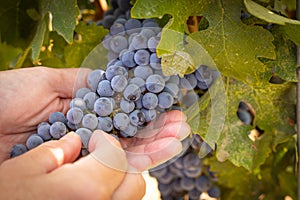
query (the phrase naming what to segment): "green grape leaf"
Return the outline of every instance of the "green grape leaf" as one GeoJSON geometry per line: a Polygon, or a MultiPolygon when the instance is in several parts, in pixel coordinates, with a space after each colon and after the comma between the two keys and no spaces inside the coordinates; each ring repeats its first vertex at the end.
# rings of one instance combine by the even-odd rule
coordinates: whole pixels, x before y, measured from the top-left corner
{"type": "Polygon", "coordinates": [[[247,8],[248,12],[256,17],[261,19],[270,23],[273,23],[281,25],[291,24],[300,25],[300,21],[295,20],[291,19],[281,16],[262,6],[256,3],[251,0],[244,0],[245,7],[247,8]]]}
{"type": "Polygon", "coordinates": [[[31,44],[32,50],[32,59],[35,63],[38,59],[40,54],[40,50],[42,46],[44,41],[45,33],[49,31],[55,31],[65,39],[69,43],[73,43],[73,37],[74,31],[76,24],[76,18],[79,14],[79,9],[78,9],[76,0],[66,0],[56,1],[48,0],[40,1],[40,11],[42,17],[37,28],[37,31],[33,40],[31,44]]]}
{"type": "Polygon", "coordinates": [[[299,38],[300,32],[300,26],[291,24],[287,24],[286,26],[281,27],[285,32],[289,39],[293,41],[297,46],[300,46],[300,36],[299,38]]]}
{"type": "MultiPolygon", "coordinates": [[[[226,87],[226,102],[222,102],[222,98],[218,97],[216,102],[211,101],[210,105],[200,112],[200,122],[192,119],[197,115],[191,111],[189,122],[194,133],[200,134],[203,138],[214,149],[213,143],[216,143],[217,158],[221,161],[229,160],[237,166],[241,166],[251,171],[256,169],[263,164],[273,148],[278,144],[282,142],[295,133],[295,129],[293,124],[295,113],[295,89],[292,84],[283,84],[277,85],[271,84],[267,84],[263,87],[253,87],[235,80],[231,79],[226,87]],[[238,118],[237,114],[238,104],[242,101],[250,105],[255,115],[253,125],[249,125],[245,124],[238,118]],[[264,132],[257,140],[253,141],[249,139],[248,135],[256,126],[264,132]],[[222,113],[226,117],[225,121],[222,117],[222,113]],[[196,125],[193,123],[200,123],[196,125]]],[[[209,95],[204,95],[200,100],[206,103],[214,94],[209,95]]],[[[220,95],[220,86],[216,86],[214,93],[220,95]]]]}
{"type": "Polygon", "coordinates": [[[73,39],[73,32],[75,28],[76,24],[76,19],[79,14],[80,14],[79,9],[77,5],[77,1],[75,0],[62,0],[58,1],[48,0],[44,0],[40,2],[41,8],[43,14],[50,13],[51,13],[52,17],[52,25],[53,31],[55,31],[65,39],[68,43],[72,43],[73,39]]]}
{"type": "Polygon", "coordinates": [[[270,73],[277,75],[281,78],[286,81],[293,82],[297,82],[297,76],[296,72],[297,66],[296,47],[295,45],[289,38],[285,33],[285,30],[284,30],[286,26],[275,26],[272,28],[272,32],[275,39],[274,40],[274,44],[276,48],[276,59],[274,60],[266,60],[262,61],[269,67],[270,73]]]}
{"type": "MultiPolygon", "coordinates": [[[[69,67],[79,67],[82,63],[83,61],[93,49],[94,48],[99,44],[106,34],[108,34],[108,30],[104,29],[105,28],[101,26],[97,26],[96,24],[87,25],[83,22],[82,22],[80,23],[79,23],[75,30],[78,35],[80,35],[81,40],[75,40],[73,44],[66,47],[65,47],[64,51],[66,66],[69,67]]],[[[98,55],[101,56],[105,56],[103,55],[98,55]]]]}
{"type": "Polygon", "coordinates": [[[0,70],[6,70],[10,68],[11,68],[11,62],[18,59],[18,58],[23,51],[21,48],[14,47],[5,43],[0,43],[0,70]]]}
{"type": "Polygon", "coordinates": [[[275,59],[274,45],[272,43],[273,37],[271,33],[261,27],[245,25],[240,19],[240,11],[244,5],[238,0],[234,0],[232,1],[224,1],[216,3],[210,3],[203,14],[206,17],[210,24],[208,29],[190,34],[191,38],[200,43],[208,52],[213,59],[222,75],[232,77],[240,81],[242,81],[252,85],[265,83],[262,83],[270,78],[266,76],[265,77],[266,67],[258,58],[262,57],[271,59],[275,59]]]}

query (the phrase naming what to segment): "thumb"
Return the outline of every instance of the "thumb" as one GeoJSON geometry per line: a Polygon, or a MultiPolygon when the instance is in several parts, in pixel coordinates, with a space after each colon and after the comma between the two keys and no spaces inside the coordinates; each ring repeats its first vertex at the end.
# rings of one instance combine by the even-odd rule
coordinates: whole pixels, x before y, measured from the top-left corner
{"type": "Polygon", "coordinates": [[[21,170],[19,171],[22,173],[26,173],[27,175],[31,175],[47,173],[52,171],[65,163],[72,162],[78,157],[81,147],[81,141],[79,136],[73,132],[70,132],[59,140],[54,140],[46,142],[35,148],[20,156],[19,156],[7,161],[11,161],[13,165],[20,166],[21,170]]]}

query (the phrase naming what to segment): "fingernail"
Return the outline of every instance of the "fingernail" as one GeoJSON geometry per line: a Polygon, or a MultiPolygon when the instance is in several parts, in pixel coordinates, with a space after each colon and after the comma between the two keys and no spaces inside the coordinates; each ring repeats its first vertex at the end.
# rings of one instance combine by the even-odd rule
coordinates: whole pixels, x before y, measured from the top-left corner
{"type": "Polygon", "coordinates": [[[182,140],[188,136],[189,136],[190,132],[191,134],[191,129],[189,125],[186,123],[182,123],[182,125],[180,127],[178,134],[177,134],[179,139],[182,140]]]}
{"type": "Polygon", "coordinates": [[[170,157],[171,158],[179,154],[182,150],[182,145],[180,141],[176,140],[172,141],[172,146],[169,147],[168,150],[170,157]]]}
{"type": "Polygon", "coordinates": [[[70,132],[65,135],[59,140],[63,140],[68,141],[74,140],[75,137],[79,137],[79,135],[74,132],[70,132]]]}

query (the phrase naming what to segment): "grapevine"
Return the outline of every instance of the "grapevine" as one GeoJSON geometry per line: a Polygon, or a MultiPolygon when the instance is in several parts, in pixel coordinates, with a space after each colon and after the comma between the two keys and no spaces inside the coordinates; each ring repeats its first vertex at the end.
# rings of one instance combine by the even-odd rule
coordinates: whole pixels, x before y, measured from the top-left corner
{"type": "Polygon", "coordinates": [[[78,88],[66,113],[56,112],[50,113],[49,118],[36,124],[36,128],[23,144],[13,144],[9,157],[19,156],[49,140],[57,140],[72,131],[80,136],[82,143],[81,156],[87,156],[90,137],[95,130],[103,130],[117,139],[135,137],[162,114],[174,110],[180,110],[187,115],[193,133],[182,142],[184,149],[178,156],[149,170],[152,177],[156,178],[161,199],[297,199],[297,168],[295,90],[297,79],[296,73],[297,63],[296,50],[299,45],[300,22],[295,19],[296,5],[294,1],[266,1],[238,0],[230,1],[178,0],[180,1],[114,0],[106,2],[108,6],[107,10],[97,1],[84,3],[74,0],[64,0],[67,6],[58,6],[62,3],[54,1],[47,5],[41,1],[39,5],[20,3],[13,1],[0,7],[10,7],[24,18],[9,19],[0,8],[0,26],[1,40],[0,45],[1,71],[29,66],[70,67],[87,67],[92,69],[87,80],[88,87],[78,88]],[[65,21],[59,19],[57,7],[65,17],[65,21]],[[49,21],[49,12],[53,18],[51,26],[45,26],[49,21]],[[28,24],[28,31],[21,32],[24,24],[28,24]],[[10,27],[5,20],[20,27],[10,27]],[[63,26],[66,21],[70,26],[63,26]],[[18,34],[7,34],[11,31],[18,34]]]}

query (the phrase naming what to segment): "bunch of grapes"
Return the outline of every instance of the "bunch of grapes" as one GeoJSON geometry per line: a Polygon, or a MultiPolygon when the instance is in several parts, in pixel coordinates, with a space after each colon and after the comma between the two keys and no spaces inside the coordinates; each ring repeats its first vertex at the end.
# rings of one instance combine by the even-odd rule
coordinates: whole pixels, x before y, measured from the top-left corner
{"type": "MultiPolygon", "coordinates": [[[[16,144],[11,151],[11,158],[20,155],[36,147],[46,141],[59,139],[70,131],[74,131],[80,136],[82,143],[81,156],[88,154],[88,146],[93,130],[102,130],[118,138],[134,137],[136,133],[152,121],[161,113],[184,106],[188,107],[199,99],[194,90],[206,91],[218,76],[218,72],[203,65],[199,66],[195,72],[186,75],[182,78],[176,75],[170,76],[164,76],[161,66],[161,60],[156,53],[156,48],[160,40],[161,29],[154,19],[140,20],[122,16],[111,22],[110,31],[102,43],[108,51],[107,57],[109,61],[105,71],[98,69],[92,71],[88,77],[88,88],[81,88],[76,91],[75,97],[71,100],[69,109],[66,114],[59,112],[55,112],[50,115],[48,120],[39,124],[36,131],[27,139],[26,144],[16,144]]],[[[179,194],[184,194],[188,192],[191,199],[206,191],[212,196],[218,196],[219,190],[210,184],[210,177],[203,175],[204,169],[195,151],[195,144],[193,150],[192,148],[181,157],[175,163],[170,165],[164,174],[161,170],[152,173],[161,174],[156,176],[160,184],[160,189],[164,198],[172,191],[179,194]],[[167,190],[162,189],[172,182],[177,189],[167,190]],[[181,174],[176,175],[175,171],[181,174]]],[[[194,140],[203,143],[199,136],[194,140]]]]}
{"type": "Polygon", "coordinates": [[[160,191],[162,200],[166,200],[181,199],[187,198],[191,200],[197,200],[205,196],[209,196],[209,197],[214,199],[219,198],[221,193],[219,188],[215,185],[213,183],[217,181],[215,173],[210,171],[209,166],[204,165],[201,158],[199,158],[199,153],[201,148],[201,152],[205,151],[209,155],[213,154],[211,149],[201,138],[198,134],[193,134],[191,138],[186,139],[183,143],[187,143],[189,146],[186,151],[183,151],[182,154],[175,158],[162,165],[152,169],[150,172],[150,175],[156,178],[158,182],[158,187],[160,191]]]}

